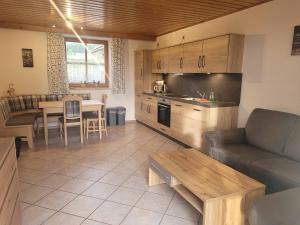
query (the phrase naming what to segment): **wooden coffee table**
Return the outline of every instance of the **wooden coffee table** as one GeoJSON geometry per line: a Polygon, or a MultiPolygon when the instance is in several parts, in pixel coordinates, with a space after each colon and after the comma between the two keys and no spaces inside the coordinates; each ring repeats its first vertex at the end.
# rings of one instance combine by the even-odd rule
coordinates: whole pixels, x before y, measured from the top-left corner
{"type": "Polygon", "coordinates": [[[265,185],[227,166],[194,149],[180,150],[164,152],[154,154],[150,156],[149,179],[149,186],[163,183],[167,183],[172,187],[185,199],[203,215],[203,225],[244,225],[248,224],[247,217],[249,206],[254,199],[265,194],[265,185]]]}

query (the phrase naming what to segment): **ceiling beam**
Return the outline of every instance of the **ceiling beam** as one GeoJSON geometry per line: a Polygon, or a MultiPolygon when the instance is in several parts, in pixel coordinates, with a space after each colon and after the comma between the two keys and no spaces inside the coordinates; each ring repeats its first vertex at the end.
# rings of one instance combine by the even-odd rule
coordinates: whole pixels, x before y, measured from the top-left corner
{"type": "MultiPolygon", "coordinates": [[[[122,33],[105,31],[95,30],[85,30],[76,29],[77,33],[80,35],[84,36],[105,37],[120,38],[125,39],[142,40],[151,41],[155,41],[156,37],[152,35],[137,34],[131,33],[122,33]]],[[[67,28],[51,28],[43,26],[40,26],[28,24],[15,23],[3,22],[0,21],[0,28],[16,29],[21,30],[35,31],[44,32],[52,32],[68,34],[73,34],[71,30],[67,28]]]]}

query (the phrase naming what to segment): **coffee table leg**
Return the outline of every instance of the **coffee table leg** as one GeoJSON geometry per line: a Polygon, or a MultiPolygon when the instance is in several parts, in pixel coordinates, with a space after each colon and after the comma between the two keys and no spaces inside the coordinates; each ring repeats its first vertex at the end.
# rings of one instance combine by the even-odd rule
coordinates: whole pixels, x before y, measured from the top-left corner
{"type": "Polygon", "coordinates": [[[149,174],[148,181],[148,185],[151,186],[165,183],[165,181],[159,176],[150,168],[149,169],[149,174]]]}

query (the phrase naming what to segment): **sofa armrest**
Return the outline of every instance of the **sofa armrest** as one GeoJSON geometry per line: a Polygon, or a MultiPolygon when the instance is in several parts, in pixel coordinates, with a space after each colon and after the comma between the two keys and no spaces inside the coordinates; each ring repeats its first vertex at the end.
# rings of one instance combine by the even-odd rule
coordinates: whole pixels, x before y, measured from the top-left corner
{"type": "Polygon", "coordinates": [[[253,204],[250,209],[249,216],[249,221],[250,225],[286,225],[299,224],[300,218],[300,203],[299,205],[300,199],[300,188],[295,188],[280,192],[279,192],[265,196],[256,200],[253,204]]]}
{"type": "Polygon", "coordinates": [[[241,144],[245,143],[245,129],[243,128],[235,128],[237,129],[223,130],[215,131],[211,131],[207,132],[204,134],[205,138],[211,147],[221,146],[225,144],[241,144]]]}

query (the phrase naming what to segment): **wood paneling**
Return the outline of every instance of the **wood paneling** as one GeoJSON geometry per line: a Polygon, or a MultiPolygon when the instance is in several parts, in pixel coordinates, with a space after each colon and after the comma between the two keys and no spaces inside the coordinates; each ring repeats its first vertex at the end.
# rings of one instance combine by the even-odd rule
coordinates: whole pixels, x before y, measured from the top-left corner
{"type": "MultiPolygon", "coordinates": [[[[65,16],[75,27],[80,33],[95,36],[109,36],[133,39],[138,39],[153,40],[157,36],[226,15],[266,2],[271,0],[200,0],[196,1],[190,0],[122,0],[55,0],[55,3],[65,16]],[[80,30],[81,25],[85,30],[80,30]]],[[[13,28],[19,28],[27,30],[33,30],[44,31],[51,30],[59,32],[70,32],[66,27],[65,23],[60,17],[48,0],[42,0],[38,1],[30,0],[23,1],[17,0],[1,0],[0,5],[0,27],[13,28]],[[54,23],[56,28],[51,28],[54,23]]]]}

